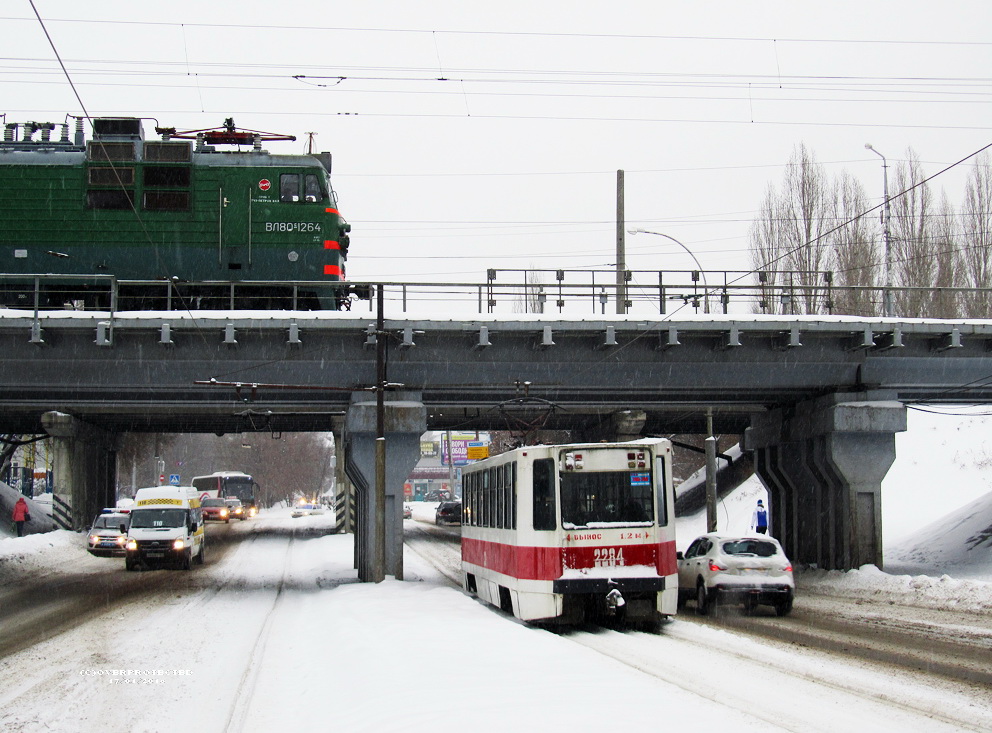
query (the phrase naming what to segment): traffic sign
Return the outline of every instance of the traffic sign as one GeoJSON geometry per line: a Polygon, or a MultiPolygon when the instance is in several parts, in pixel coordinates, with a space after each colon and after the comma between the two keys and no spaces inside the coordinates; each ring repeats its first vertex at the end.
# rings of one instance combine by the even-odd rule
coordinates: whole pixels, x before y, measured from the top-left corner
{"type": "Polygon", "coordinates": [[[180,486],[180,474],[170,474],[169,481],[170,485],[176,486],[180,486]]]}

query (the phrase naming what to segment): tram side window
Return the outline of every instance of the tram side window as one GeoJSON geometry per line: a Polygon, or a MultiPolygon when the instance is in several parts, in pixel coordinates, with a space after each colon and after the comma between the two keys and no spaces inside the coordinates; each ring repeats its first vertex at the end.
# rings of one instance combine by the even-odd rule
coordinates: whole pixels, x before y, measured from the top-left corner
{"type": "Polygon", "coordinates": [[[503,476],[504,491],[502,504],[503,516],[503,527],[512,529],[516,529],[516,515],[515,506],[516,500],[515,463],[506,463],[501,468],[503,476]]]}
{"type": "Polygon", "coordinates": [[[480,482],[481,474],[475,472],[472,476],[472,494],[471,505],[472,513],[471,522],[473,526],[481,526],[481,513],[480,482]]]}
{"type": "Polygon", "coordinates": [[[474,522],[474,513],[472,510],[472,503],[474,495],[474,474],[466,474],[463,479],[463,525],[473,526],[474,522]]]}
{"type": "Polygon", "coordinates": [[[494,486],[495,510],[493,519],[493,523],[496,528],[504,528],[505,506],[505,495],[506,497],[504,477],[502,466],[493,469],[494,479],[494,486]]]}
{"type": "Polygon", "coordinates": [[[480,526],[484,527],[488,526],[488,486],[489,480],[488,471],[483,471],[480,476],[480,498],[479,521],[480,526]]]}
{"type": "Polygon", "coordinates": [[[657,483],[658,521],[658,526],[666,526],[668,522],[667,491],[665,467],[665,459],[661,457],[656,458],[655,474],[657,483]]]}
{"type": "Polygon", "coordinates": [[[556,530],[555,506],[555,484],[554,477],[555,467],[553,459],[540,459],[533,462],[533,529],[539,531],[556,530]]]}
{"type": "Polygon", "coordinates": [[[491,469],[485,472],[483,479],[485,488],[483,495],[482,524],[485,527],[494,527],[493,516],[493,504],[494,506],[493,494],[496,490],[493,480],[493,473],[491,469]]]}
{"type": "Polygon", "coordinates": [[[510,497],[509,495],[510,528],[517,529],[517,464],[514,462],[510,464],[510,497]]]}
{"type": "Polygon", "coordinates": [[[296,202],[300,200],[300,174],[280,174],[280,200],[283,202],[296,202]]]}

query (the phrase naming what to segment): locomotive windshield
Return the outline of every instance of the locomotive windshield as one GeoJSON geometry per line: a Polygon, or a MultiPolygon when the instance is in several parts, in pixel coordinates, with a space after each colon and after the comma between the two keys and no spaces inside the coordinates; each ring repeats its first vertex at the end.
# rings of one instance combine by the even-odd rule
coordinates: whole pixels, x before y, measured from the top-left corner
{"type": "Polygon", "coordinates": [[[562,472],[561,477],[561,491],[562,523],[565,528],[588,526],[605,523],[614,524],[618,523],[627,524],[654,523],[654,506],[651,475],[650,471],[604,471],[600,472],[562,472]]]}

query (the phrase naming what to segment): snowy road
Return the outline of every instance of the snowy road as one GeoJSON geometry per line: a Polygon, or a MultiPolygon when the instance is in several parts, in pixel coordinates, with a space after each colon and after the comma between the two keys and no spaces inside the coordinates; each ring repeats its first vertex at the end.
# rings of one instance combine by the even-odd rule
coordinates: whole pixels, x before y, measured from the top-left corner
{"type": "MultiPolygon", "coordinates": [[[[800,575],[800,592],[791,616],[779,619],[771,609],[761,608],[751,617],[734,608],[721,608],[716,618],[696,616],[691,602],[658,638],[644,633],[604,630],[568,632],[562,636],[688,691],[748,711],[754,707],[748,696],[757,695],[765,709],[761,717],[788,730],[835,730],[863,725],[865,730],[882,729],[902,719],[905,731],[918,716],[932,719],[929,728],[989,730],[992,712],[988,692],[992,687],[992,619],[987,615],[903,605],[884,592],[872,599],[830,594],[811,580],[815,593],[803,588],[800,575]],[[796,699],[804,700],[804,709],[798,718],[792,711],[796,699]],[[787,695],[768,695],[769,690],[790,690],[787,695]]],[[[407,522],[407,544],[438,567],[445,576],[457,578],[458,545],[452,541],[454,533],[416,522],[407,522]]]]}
{"type": "MultiPolygon", "coordinates": [[[[288,512],[271,511],[250,522],[209,528],[212,540],[206,566],[192,571],[124,572],[123,561],[88,557],[81,535],[63,532],[6,541],[0,554],[0,579],[6,587],[31,588],[30,580],[60,588],[92,583],[88,609],[76,593],[60,624],[46,620],[47,637],[0,657],[0,729],[7,731],[165,731],[184,726],[205,731],[327,730],[402,731],[590,730],[620,725],[687,728],[705,720],[707,727],[744,731],[811,730],[987,730],[992,728],[992,704],[969,684],[757,636],[717,621],[700,623],[690,614],[666,625],[661,635],[593,629],[557,635],[527,627],[461,593],[446,576],[457,567],[456,529],[409,526],[411,541],[405,557],[407,582],[355,583],[351,535],[329,535],[330,517],[289,518],[288,512]],[[109,587],[132,589],[118,596],[109,587]]],[[[10,634],[6,603],[0,610],[0,637],[10,634]]]]}

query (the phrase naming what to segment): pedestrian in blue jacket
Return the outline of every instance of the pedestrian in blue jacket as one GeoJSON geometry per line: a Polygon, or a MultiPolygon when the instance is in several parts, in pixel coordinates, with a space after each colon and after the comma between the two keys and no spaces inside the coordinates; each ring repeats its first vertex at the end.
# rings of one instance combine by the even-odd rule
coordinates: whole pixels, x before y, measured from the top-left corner
{"type": "Polygon", "coordinates": [[[759,499],[752,516],[751,525],[752,529],[759,534],[766,534],[768,529],[768,514],[767,509],[763,506],[763,501],[759,499]]]}

